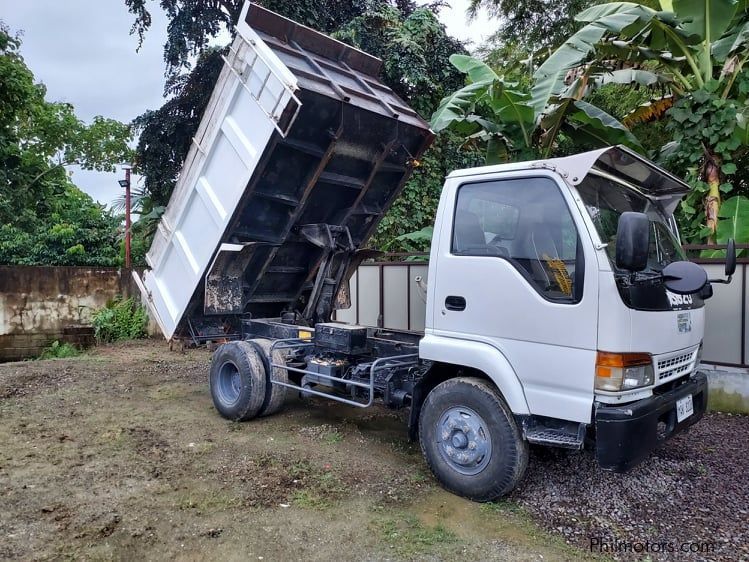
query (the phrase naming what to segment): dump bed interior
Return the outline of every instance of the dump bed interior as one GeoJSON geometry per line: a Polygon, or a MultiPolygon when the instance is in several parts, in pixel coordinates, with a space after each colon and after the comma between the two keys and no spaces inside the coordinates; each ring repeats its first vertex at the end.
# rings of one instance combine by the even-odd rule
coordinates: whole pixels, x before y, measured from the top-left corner
{"type": "MultiPolygon", "coordinates": [[[[261,153],[247,184],[242,186],[222,235],[209,260],[198,265],[203,271],[185,309],[176,312],[173,335],[200,338],[238,332],[242,317],[271,318],[294,312],[301,324],[328,320],[335,297],[362,253],[358,253],[398,194],[433,136],[425,122],[378,79],[380,60],[253,4],[244,8],[232,54],[235,61],[244,41],[257,51],[259,46],[294,77],[293,100],[283,100],[288,105],[267,113],[275,118],[275,129],[261,153]]],[[[247,84],[256,79],[243,65],[232,63],[247,84]]],[[[173,206],[184,205],[176,192],[167,209],[167,221],[173,206]]],[[[186,245],[201,243],[199,232],[186,241],[186,245]]],[[[217,119],[207,111],[203,121],[217,119]]],[[[252,102],[262,103],[252,95],[252,102]]]]}

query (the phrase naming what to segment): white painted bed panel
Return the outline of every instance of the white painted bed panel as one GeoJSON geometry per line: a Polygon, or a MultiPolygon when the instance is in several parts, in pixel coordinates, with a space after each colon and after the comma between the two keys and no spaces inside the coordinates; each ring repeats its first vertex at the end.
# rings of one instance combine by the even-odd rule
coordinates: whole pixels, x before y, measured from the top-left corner
{"type": "Polygon", "coordinates": [[[294,95],[296,80],[284,65],[248,26],[241,25],[239,34],[233,45],[184,165],[176,187],[147,256],[150,268],[137,281],[153,314],[167,339],[171,338],[218,247],[234,211],[257,166],[259,159],[278,126],[277,120],[289,104],[299,104],[294,95]]]}

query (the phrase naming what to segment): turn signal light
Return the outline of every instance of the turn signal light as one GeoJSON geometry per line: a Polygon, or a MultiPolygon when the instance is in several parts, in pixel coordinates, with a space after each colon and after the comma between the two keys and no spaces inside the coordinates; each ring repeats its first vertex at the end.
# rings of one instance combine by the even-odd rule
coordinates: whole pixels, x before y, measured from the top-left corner
{"type": "Polygon", "coordinates": [[[615,353],[598,351],[596,365],[595,388],[599,390],[614,392],[629,390],[652,385],[654,380],[654,374],[651,355],[647,353],[615,353]]]}

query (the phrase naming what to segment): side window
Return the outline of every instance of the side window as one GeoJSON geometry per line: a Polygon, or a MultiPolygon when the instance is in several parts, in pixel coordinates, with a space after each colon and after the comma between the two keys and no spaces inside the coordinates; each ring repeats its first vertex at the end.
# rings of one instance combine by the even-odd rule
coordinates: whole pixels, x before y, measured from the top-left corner
{"type": "Polygon", "coordinates": [[[544,298],[566,302],[577,302],[582,294],[582,254],[579,250],[579,236],[572,217],[557,184],[549,178],[539,177],[465,184],[459,188],[453,227],[452,251],[454,255],[499,257],[509,260],[544,298]]]}

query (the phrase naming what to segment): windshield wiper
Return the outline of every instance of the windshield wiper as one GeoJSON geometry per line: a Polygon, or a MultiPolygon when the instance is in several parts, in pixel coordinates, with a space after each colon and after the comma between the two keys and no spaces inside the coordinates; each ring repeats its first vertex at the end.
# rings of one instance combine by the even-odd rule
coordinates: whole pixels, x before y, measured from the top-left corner
{"type": "Polygon", "coordinates": [[[658,282],[663,280],[662,272],[654,270],[637,272],[620,271],[616,273],[616,279],[623,282],[628,286],[658,282]]]}

